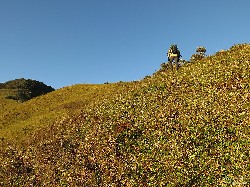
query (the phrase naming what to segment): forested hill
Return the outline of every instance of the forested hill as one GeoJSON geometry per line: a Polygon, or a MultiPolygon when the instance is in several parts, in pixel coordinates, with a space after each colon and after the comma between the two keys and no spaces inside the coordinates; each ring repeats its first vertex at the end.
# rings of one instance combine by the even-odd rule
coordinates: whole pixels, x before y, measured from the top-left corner
{"type": "MultiPolygon", "coordinates": [[[[27,134],[23,133],[23,129],[19,127],[19,133],[23,138],[21,143],[15,143],[3,138],[0,154],[0,181],[3,186],[102,186],[250,186],[249,162],[250,86],[250,45],[246,44],[234,45],[229,49],[190,63],[185,64],[178,72],[164,71],[159,71],[139,81],[101,85],[77,85],[61,89],[21,104],[17,107],[29,106],[45,108],[39,114],[41,118],[33,118],[33,110],[27,110],[24,118],[16,118],[15,123],[17,128],[19,124],[18,121],[28,121],[27,134]],[[54,120],[42,120],[44,116],[52,115],[54,120]],[[48,102],[51,106],[46,108],[48,102]]],[[[12,123],[7,126],[3,125],[2,131],[7,128],[11,129],[12,123]]],[[[19,115],[24,115],[21,111],[19,115]]]]}
{"type": "Polygon", "coordinates": [[[4,92],[6,93],[6,97],[7,99],[11,99],[23,102],[24,101],[26,101],[38,96],[51,92],[55,90],[50,86],[48,86],[41,82],[29,79],[20,78],[22,79],[17,79],[5,82],[6,83],[0,83],[0,92],[4,92]]]}

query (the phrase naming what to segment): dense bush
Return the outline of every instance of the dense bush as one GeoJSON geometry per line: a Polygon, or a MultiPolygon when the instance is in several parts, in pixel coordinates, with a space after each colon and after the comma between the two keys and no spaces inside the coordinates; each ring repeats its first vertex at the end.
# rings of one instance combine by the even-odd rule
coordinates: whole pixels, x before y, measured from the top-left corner
{"type": "Polygon", "coordinates": [[[41,82],[29,79],[27,79],[21,78],[23,79],[18,79],[9,81],[5,83],[1,83],[0,85],[0,89],[11,89],[16,90],[15,94],[9,95],[5,98],[9,99],[12,99],[17,100],[22,102],[41,95],[48,93],[55,90],[50,86],[48,86],[41,82]]]}
{"type": "Polygon", "coordinates": [[[202,46],[198,47],[197,47],[196,51],[197,53],[205,55],[206,51],[206,48],[202,46]]]}
{"type": "Polygon", "coordinates": [[[205,57],[206,49],[207,48],[200,46],[202,47],[197,47],[196,52],[196,54],[193,54],[190,59],[191,63],[192,62],[198,61],[204,58],[205,57]]]}
{"type": "Polygon", "coordinates": [[[198,61],[204,58],[204,56],[200,54],[193,54],[190,59],[190,62],[193,62],[198,61]]]}

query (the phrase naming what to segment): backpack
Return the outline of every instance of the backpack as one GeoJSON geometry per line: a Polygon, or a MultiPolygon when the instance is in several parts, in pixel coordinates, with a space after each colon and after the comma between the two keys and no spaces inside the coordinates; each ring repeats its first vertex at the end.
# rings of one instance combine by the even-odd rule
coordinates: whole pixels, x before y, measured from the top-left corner
{"type": "Polygon", "coordinates": [[[177,45],[172,45],[171,48],[171,53],[176,54],[178,54],[178,50],[177,45]]]}

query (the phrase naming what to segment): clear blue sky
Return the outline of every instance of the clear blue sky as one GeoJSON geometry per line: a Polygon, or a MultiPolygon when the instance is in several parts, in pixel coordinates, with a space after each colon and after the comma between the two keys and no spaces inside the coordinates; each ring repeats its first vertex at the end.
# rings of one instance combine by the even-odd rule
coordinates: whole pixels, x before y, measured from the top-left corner
{"type": "Polygon", "coordinates": [[[160,64],[166,61],[166,52],[171,44],[178,44],[184,60],[189,60],[191,55],[194,54],[197,46],[206,46],[208,55],[213,54],[219,50],[230,48],[233,44],[244,43],[250,43],[250,0],[208,0],[204,1],[196,0],[0,0],[0,63],[1,67],[0,82],[4,82],[12,79],[23,78],[38,80],[57,89],[62,87],[80,83],[98,83],[140,80],[147,75],[151,75],[160,68],[160,64]]]}

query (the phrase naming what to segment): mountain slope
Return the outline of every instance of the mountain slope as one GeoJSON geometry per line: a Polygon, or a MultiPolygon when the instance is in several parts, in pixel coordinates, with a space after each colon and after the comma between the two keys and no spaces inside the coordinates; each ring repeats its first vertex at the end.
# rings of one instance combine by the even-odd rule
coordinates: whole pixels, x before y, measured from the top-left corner
{"type": "Polygon", "coordinates": [[[62,185],[75,186],[237,186],[246,186],[250,184],[249,166],[250,83],[250,44],[234,45],[230,50],[218,53],[195,63],[186,65],[177,72],[157,72],[152,76],[137,82],[125,83],[121,86],[117,85],[116,92],[108,93],[104,101],[100,98],[80,111],[69,116],[66,116],[59,121],[37,131],[21,146],[10,145],[1,147],[1,172],[2,184],[48,186],[58,186],[62,185]]]}
{"type": "MultiPolygon", "coordinates": [[[[104,100],[107,96],[111,95],[121,88],[123,88],[123,83],[119,83],[115,84],[95,85],[76,85],[63,88],[39,97],[30,100],[22,103],[15,102],[15,101],[5,99],[2,97],[1,101],[1,105],[6,107],[1,107],[0,112],[0,138],[13,138],[17,137],[18,141],[21,141],[21,139],[27,138],[35,129],[53,124],[63,116],[72,115],[79,112],[87,107],[91,107],[91,104],[96,102],[100,100],[104,100]]],[[[1,90],[3,94],[3,90],[1,90]]]]}

